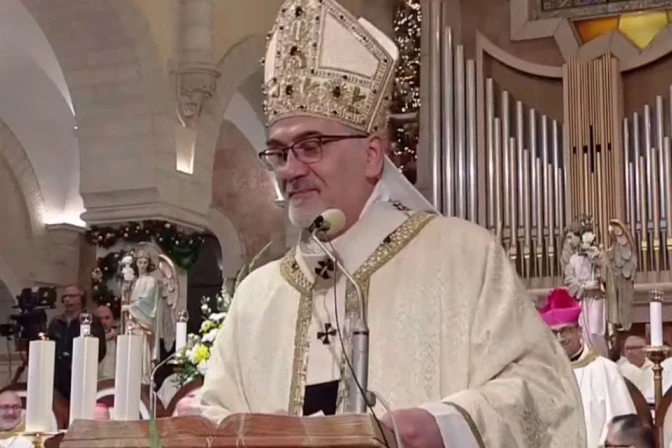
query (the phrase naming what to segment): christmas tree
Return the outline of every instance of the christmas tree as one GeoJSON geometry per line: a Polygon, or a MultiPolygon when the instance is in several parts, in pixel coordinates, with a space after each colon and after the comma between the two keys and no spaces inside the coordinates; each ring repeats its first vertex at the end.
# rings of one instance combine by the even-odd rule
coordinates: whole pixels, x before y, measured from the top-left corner
{"type": "Polygon", "coordinates": [[[395,42],[399,50],[399,60],[395,73],[392,110],[394,131],[394,141],[393,160],[411,181],[415,181],[415,170],[416,150],[419,138],[418,115],[420,104],[420,54],[421,24],[422,17],[419,0],[401,0],[397,8],[394,21],[395,42]]]}

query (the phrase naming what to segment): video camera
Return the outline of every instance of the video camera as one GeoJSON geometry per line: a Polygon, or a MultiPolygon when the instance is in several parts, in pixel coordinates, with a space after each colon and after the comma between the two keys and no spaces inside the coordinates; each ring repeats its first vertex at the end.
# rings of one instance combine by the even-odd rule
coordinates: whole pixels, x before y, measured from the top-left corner
{"type": "Polygon", "coordinates": [[[16,323],[0,324],[0,336],[5,337],[10,337],[18,335],[18,339],[29,341],[39,339],[41,333],[46,332],[47,322],[47,317],[45,309],[54,309],[57,297],[56,287],[40,287],[38,288],[24,288],[19,296],[16,297],[18,304],[13,307],[19,309],[20,313],[10,315],[10,319],[16,323]]]}

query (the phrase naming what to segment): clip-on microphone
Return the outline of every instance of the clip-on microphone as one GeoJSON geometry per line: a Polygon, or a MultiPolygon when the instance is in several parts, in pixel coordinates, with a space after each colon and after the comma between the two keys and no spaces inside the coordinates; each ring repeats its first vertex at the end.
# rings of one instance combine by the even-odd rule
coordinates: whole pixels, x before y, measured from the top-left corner
{"type": "Polygon", "coordinates": [[[338,260],[336,255],[323,242],[329,237],[341,231],[345,225],[345,215],[339,209],[329,209],[317,217],[308,229],[312,239],[325,253],[355,289],[358,300],[359,315],[352,325],[352,351],[350,359],[352,368],[352,372],[347,385],[349,394],[345,411],[351,413],[367,413],[367,408],[375,406],[375,396],[368,391],[369,351],[369,330],[365,318],[365,303],[360,287],[353,277],[338,260]]]}

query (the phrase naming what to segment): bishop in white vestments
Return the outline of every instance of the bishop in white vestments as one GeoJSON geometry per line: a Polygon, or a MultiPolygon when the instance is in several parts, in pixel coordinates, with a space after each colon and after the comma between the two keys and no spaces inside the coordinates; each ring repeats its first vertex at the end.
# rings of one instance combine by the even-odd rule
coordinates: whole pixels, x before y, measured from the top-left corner
{"type": "MultiPolygon", "coordinates": [[[[279,177],[285,194],[290,221],[300,228],[308,228],[317,216],[329,209],[339,209],[346,218],[341,231],[329,237],[328,244],[362,291],[370,337],[369,388],[381,395],[394,411],[382,420],[396,419],[403,438],[416,447],[472,448],[583,447],[585,438],[579,395],[569,362],[539,317],[504,250],[485,229],[455,218],[441,218],[386,157],[389,96],[398,52],[392,41],[369,23],[355,18],[334,0],[286,0],[282,6],[268,43],[265,72],[269,133],[268,148],[260,153],[261,161],[279,177]]],[[[295,248],[283,258],[253,271],[240,285],[223,327],[213,345],[211,363],[196,403],[204,415],[219,420],[234,412],[287,413],[294,416],[341,413],[347,401],[352,324],[359,313],[357,291],[304,230],[295,248]]],[[[381,418],[386,411],[378,405],[374,413],[381,418]]]]}
{"type": "Polygon", "coordinates": [[[624,380],[616,364],[607,358],[600,356],[584,343],[579,323],[582,310],[580,303],[571,297],[567,289],[559,288],[551,292],[544,308],[540,310],[542,318],[556,336],[570,360],[580,389],[586,427],[588,448],[599,448],[605,435],[605,428],[614,416],[637,413],[624,380]]]}

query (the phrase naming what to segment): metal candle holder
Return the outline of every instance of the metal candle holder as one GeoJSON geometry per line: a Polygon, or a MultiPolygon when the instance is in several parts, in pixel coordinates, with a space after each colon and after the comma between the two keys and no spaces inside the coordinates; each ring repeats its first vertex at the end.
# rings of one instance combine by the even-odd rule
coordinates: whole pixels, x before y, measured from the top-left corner
{"type": "Polygon", "coordinates": [[[47,432],[43,433],[37,432],[27,432],[19,434],[20,436],[31,440],[33,448],[44,448],[47,440],[58,433],[57,432],[53,433],[47,432]]]}
{"type": "Polygon", "coordinates": [[[654,377],[654,393],[655,405],[656,409],[662,400],[663,394],[662,372],[663,370],[662,363],[672,352],[672,348],[665,346],[648,346],[644,348],[648,358],[652,361],[653,365],[652,369],[654,377]]]}

